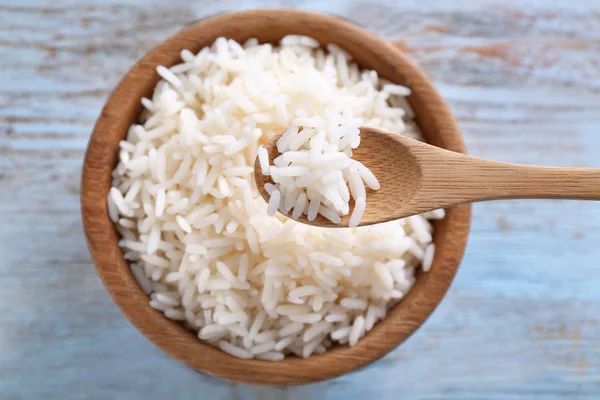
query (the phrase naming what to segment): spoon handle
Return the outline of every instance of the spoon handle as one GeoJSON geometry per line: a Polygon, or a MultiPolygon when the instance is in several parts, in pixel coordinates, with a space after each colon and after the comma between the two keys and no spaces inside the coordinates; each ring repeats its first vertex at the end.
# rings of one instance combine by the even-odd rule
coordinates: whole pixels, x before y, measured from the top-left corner
{"type": "Polygon", "coordinates": [[[431,153],[424,152],[421,156],[418,151],[413,150],[416,156],[425,158],[421,164],[422,170],[422,186],[418,196],[413,201],[440,204],[445,204],[446,207],[463,203],[500,199],[563,199],[600,200],[600,168],[576,168],[535,166],[506,163],[473,157],[444,150],[438,150],[447,153],[442,157],[433,157],[431,153]]]}

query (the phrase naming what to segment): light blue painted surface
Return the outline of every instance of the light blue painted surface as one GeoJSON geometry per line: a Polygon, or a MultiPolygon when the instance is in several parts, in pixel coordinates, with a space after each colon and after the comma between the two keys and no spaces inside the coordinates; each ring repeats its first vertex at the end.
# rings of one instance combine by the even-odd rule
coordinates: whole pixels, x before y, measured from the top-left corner
{"type": "Polygon", "coordinates": [[[130,325],[115,307],[98,280],[86,249],[79,220],[78,183],[83,150],[95,118],[115,82],[146,50],[193,19],[238,7],[289,6],[325,11],[348,17],[390,38],[399,39],[435,82],[454,109],[472,154],[506,161],[573,166],[600,166],[600,1],[421,1],[222,1],[217,4],[199,0],[143,1],[0,1],[0,286],[0,399],[306,399],[530,399],[600,399],[600,203],[544,201],[496,202],[476,205],[470,242],[462,267],[445,301],[417,334],[386,358],[363,370],[328,382],[289,389],[265,388],[231,384],[196,373],[160,352],[130,325]]]}

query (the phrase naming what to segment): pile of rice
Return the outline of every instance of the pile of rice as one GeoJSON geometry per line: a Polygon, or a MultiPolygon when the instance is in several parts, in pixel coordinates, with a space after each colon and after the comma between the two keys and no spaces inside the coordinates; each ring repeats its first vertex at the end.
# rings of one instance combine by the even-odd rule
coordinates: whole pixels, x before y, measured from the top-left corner
{"type": "Polygon", "coordinates": [[[360,145],[360,126],[364,124],[363,120],[350,115],[334,114],[326,112],[324,116],[300,117],[294,119],[290,128],[277,140],[276,147],[280,155],[274,159],[274,165],[269,165],[268,153],[265,147],[259,146],[258,157],[263,175],[271,175],[274,184],[266,183],[265,188],[270,197],[266,214],[273,216],[278,209],[285,215],[292,211],[292,218],[297,219],[304,213],[311,222],[319,214],[336,224],[341,223],[341,217],[349,213],[351,196],[355,201],[354,209],[347,226],[352,227],[358,226],[366,207],[366,191],[363,179],[372,190],[380,189],[379,182],[372,172],[360,162],[352,159],[352,151],[360,145]]]}
{"type": "Polygon", "coordinates": [[[108,212],[122,238],[119,243],[141,288],[150,296],[150,306],[197,332],[199,338],[236,357],[277,361],[289,354],[305,357],[326,351],[333,343],[355,345],[413,286],[415,269],[422,265],[426,271],[433,261],[432,228],[427,218],[443,218],[443,211],[374,226],[348,229],[318,229],[280,216],[267,217],[267,206],[253,183],[253,167],[259,146],[275,134],[297,123],[299,118],[318,115],[341,115],[351,121],[356,118],[371,126],[418,137],[411,110],[403,97],[409,90],[381,80],[375,71],[361,71],[344,50],[330,44],[324,52],[313,38],[288,36],[276,47],[251,39],[242,45],[222,38],[195,55],[185,49],[181,54],[182,63],[171,68],[157,67],[161,78],[151,99],[142,99],[145,109],[140,124],[132,125],[125,140],[120,143],[120,161],[113,173],[113,184],[108,197],[108,212]]]}

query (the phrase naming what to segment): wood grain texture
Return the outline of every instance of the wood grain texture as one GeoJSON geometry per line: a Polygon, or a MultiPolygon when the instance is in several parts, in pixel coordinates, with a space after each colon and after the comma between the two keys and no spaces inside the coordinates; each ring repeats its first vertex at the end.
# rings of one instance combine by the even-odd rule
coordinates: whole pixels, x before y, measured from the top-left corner
{"type": "Polygon", "coordinates": [[[600,301],[597,244],[600,240],[600,207],[599,203],[526,200],[476,204],[467,254],[447,296],[425,325],[396,351],[366,369],[329,382],[285,389],[231,384],[196,373],[155,348],[119,312],[101,284],[88,255],[80,221],[78,199],[81,159],[95,119],[116,82],[146,51],[193,20],[231,9],[282,5],[331,12],[355,21],[398,42],[435,82],[460,122],[470,154],[509,162],[570,166],[599,166],[600,55],[600,4],[594,0],[522,1],[518,0],[342,1],[207,1],[199,0],[145,1],[0,1],[0,178],[0,282],[6,301],[0,303],[0,389],[1,399],[165,399],[307,399],[391,399],[454,400],[557,399],[596,400],[600,391],[600,301]]]}
{"type": "Polygon", "coordinates": [[[354,347],[340,346],[306,359],[290,357],[276,363],[254,360],[240,360],[198,340],[195,333],[187,331],[178,323],[168,319],[148,305],[148,299],[132,276],[118,244],[118,237],[108,216],[106,201],[111,184],[111,173],[117,161],[119,142],[125,138],[130,126],[138,121],[142,97],[149,97],[159,78],[155,68],[160,65],[175,65],[183,48],[196,52],[223,36],[242,42],[253,36],[261,42],[275,42],[289,34],[309,34],[323,44],[334,43],[351,53],[361,67],[377,70],[379,74],[396,83],[409,85],[413,92],[409,98],[424,136],[430,141],[457,152],[464,151],[464,143],[453,116],[429,80],[400,52],[391,44],[344,20],[326,15],[289,10],[262,10],[227,14],[205,20],[191,25],[151,50],[128,72],[108,99],[94,128],[84,161],[81,190],[81,202],[84,230],[93,260],[107,290],[125,315],[140,331],[163,350],[195,369],[214,376],[239,382],[275,385],[296,385],[329,379],[358,369],[384,356],[411,335],[431,314],[449,287],[461,261],[466,245],[471,215],[469,206],[462,206],[448,211],[447,217],[435,224],[436,253],[429,273],[418,275],[416,283],[406,297],[354,347]]]}

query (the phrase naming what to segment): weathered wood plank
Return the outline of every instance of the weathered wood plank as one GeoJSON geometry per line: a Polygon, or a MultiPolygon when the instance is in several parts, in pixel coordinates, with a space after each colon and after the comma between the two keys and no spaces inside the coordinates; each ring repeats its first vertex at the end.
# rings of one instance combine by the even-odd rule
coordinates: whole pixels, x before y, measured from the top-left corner
{"type": "Polygon", "coordinates": [[[600,276],[597,259],[600,230],[600,205],[595,203],[546,201],[499,202],[476,205],[470,247],[452,290],[433,317],[411,340],[383,360],[362,371],[329,382],[299,388],[271,389],[231,384],[197,374],[155,349],[122,317],[101,286],[86,251],[79,219],[78,193],[81,159],[89,132],[106,96],[121,76],[145,51],[192,20],[238,7],[291,6],[330,12],[356,21],[388,37],[401,40],[405,49],[433,78],[457,115],[472,154],[506,161],[575,166],[599,166],[600,145],[600,3],[596,1],[466,1],[423,0],[337,1],[223,1],[173,0],[168,2],[112,0],[106,1],[0,1],[0,239],[0,284],[4,296],[0,306],[0,399],[39,398],[199,398],[318,398],[517,399],[597,399],[600,394],[600,276]]]}

